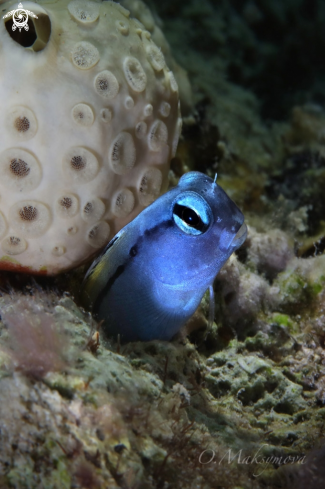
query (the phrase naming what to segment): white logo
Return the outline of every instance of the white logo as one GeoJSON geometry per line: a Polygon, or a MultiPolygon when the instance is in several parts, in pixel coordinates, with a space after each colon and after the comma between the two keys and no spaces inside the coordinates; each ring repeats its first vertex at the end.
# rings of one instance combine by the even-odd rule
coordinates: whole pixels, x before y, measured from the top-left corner
{"type": "Polygon", "coordinates": [[[12,16],[13,23],[12,27],[12,31],[14,31],[18,28],[20,33],[22,28],[24,28],[26,32],[27,31],[29,30],[28,21],[28,16],[38,19],[38,17],[32,12],[28,10],[23,9],[23,7],[22,3],[18,3],[18,9],[9,12],[3,16],[3,19],[7,18],[12,16]]]}

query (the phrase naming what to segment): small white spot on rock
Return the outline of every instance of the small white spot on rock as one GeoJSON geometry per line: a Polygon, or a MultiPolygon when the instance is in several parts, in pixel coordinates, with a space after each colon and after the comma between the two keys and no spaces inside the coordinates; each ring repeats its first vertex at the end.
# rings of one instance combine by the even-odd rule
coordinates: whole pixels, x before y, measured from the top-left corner
{"type": "Polygon", "coordinates": [[[145,172],[142,177],[140,182],[139,189],[139,200],[142,206],[147,206],[153,202],[159,195],[161,190],[162,180],[162,174],[160,170],[155,168],[151,168],[145,172]]]}
{"type": "Polygon", "coordinates": [[[53,255],[59,257],[65,254],[66,250],[65,246],[61,245],[57,245],[53,247],[52,252],[53,255]]]}
{"type": "Polygon", "coordinates": [[[61,195],[57,200],[55,206],[56,212],[60,217],[65,218],[70,218],[74,216],[78,213],[79,207],[79,200],[77,196],[73,194],[69,193],[68,193],[61,195]]]}
{"type": "Polygon", "coordinates": [[[29,108],[22,106],[16,106],[9,111],[7,118],[7,127],[11,134],[20,140],[28,140],[32,138],[36,134],[38,127],[36,118],[33,112],[29,108]]]}
{"type": "Polygon", "coordinates": [[[112,211],[114,215],[120,218],[127,217],[134,208],[135,200],[133,193],[129,189],[125,188],[114,195],[112,199],[113,204],[112,205],[112,211]]]}
{"type": "Polygon", "coordinates": [[[160,151],[167,142],[168,136],[168,131],[167,127],[164,122],[160,121],[161,120],[156,120],[152,125],[149,131],[148,138],[148,142],[149,148],[153,151],[160,151]]]}
{"type": "Polygon", "coordinates": [[[121,132],[113,141],[110,147],[109,154],[109,162],[111,167],[114,172],[120,175],[127,173],[134,166],[136,158],[136,150],[132,135],[126,132],[121,132]]]}
{"type": "Polygon", "coordinates": [[[152,104],[148,104],[144,107],[143,112],[145,117],[147,117],[151,116],[153,112],[153,108],[152,104]]]}
{"type": "Polygon", "coordinates": [[[150,63],[155,71],[161,71],[166,65],[165,60],[163,54],[159,48],[156,45],[152,44],[146,47],[146,49],[147,55],[150,63]]]}
{"type": "Polygon", "coordinates": [[[76,122],[78,125],[83,126],[90,126],[93,124],[94,120],[94,113],[92,109],[89,105],[81,103],[74,106],[71,112],[72,117],[75,123],[76,122]]]}
{"type": "Polygon", "coordinates": [[[124,104],[126,109],[129,110],[133,108],[134,106],[134,101],[132,97],[128,96],[125,99],[124,104]]]}
{"type": "Polygon", "coordinates": [[[72,236],[76,234],[78,232],[78,228],[75,224],[74,226],[69,227],[66,231],[68,235],[72,236]]]}
{"type": "Polygon", "coordinates": [[[94,82],[94,86],[97,93],[102,97],[107,99],[111,99],[115,98],[118,93],[119,89],[119,85],[117,80],[113,73],[107,70],[106,70],[99,73],[96,77],[94,82]]]}
{"type": "Polygon", "coordinates": [[[147,131],[147,124],[143,121],[141,121],[136,125],[135,130],[135,134],[137,138],[141,139],[146,135],[147,131]]]}
{"type": "Polygon", "coordinates": [[[86,0],[75,0],[70,2],[68,6],[68,10],[74,19],[81,23],[86,24],[95,22],[99,16],[99,4],[97,3],[86,0]]]}
{"type": "Polygon", "coordinates": [[[71,147],[64,156],[63,161],[63,170],[66,176],[69,180],[73,182],[82,184],[90,181],[94,179],[97,174],[99,170],[99,164],[97,159],[94,154],[84,148],[80,147],[71,147]]]}
{"type": "Polygon", "coordinates": [[[136,58],[132,57],[126,57],[123,63],[124,74],[129,85],[134,91],[138,92],[142,92],[146,87],[147,81],[147,77],[140,62],[136,58]]]}
{"type": "Polygon", "coordinates": [[[163,117],[168,117],[170,113],[171,107],[169,103],[164,101],[163,101],[160,106],[159,111],[163,117]]]}
{"type": "Polygon", "coordinates": [[[112,120],[113,114],[112,115],[112,110],[108,108],[102,108],[100,112],[100,117],[101,121],[107,124],[108,123],[112,120]]]}
{"type": "Polygon", "coordinates": [[[74,65],[78,68],[82,70],[87,70],[91,68],[97,64],[99,60],[99,53],[96,47],[92,45],[92,44],[88,42],[83,41],[78,43],[74,46],[72,52],[72,61],[74,65]]]}
{"type": "Polygon", "coordinates": [[[5,253],[9,254],[10,255],[17,255],[23,252],[27,249],[27,244],[26,240],[21,237],[19,237],[15,235],[11,235],[3,240],[1,243],[1,246],[5,253]]]}
{"type": "Polygon", "coordinates": [[[41,181],[42,173],[40,165],[36,159],[31,153],[19,148],[12,148],[4,151],[0,154],[0,172],[1,176],[0,183],[11,190],[19,192],[27,192],[37,187],[41,181]]]}
{"type": "Polygon", "coordinates": [[[144,40],[146,41],[150,41],[151,37],[151,33],[147,30],[144,30],[142,35],[144,40]]]}
{"type": "Polygon", "coordinates": [[[99,198],[95,198],[88,201],[87,201],[82,210],[81,215],[84,221],[91,222],[97,221],[101,219],[105,213],[105,206],[104,202],[100,199],[99,198]]]}
{"type": "Polygon", "coordinates": [[[32,238],[42,235],[49,227],[51,223],[51,215],[50,211],[46,205],[40,202],[32,200],[27,200],[25,201],[18,202],[12,206],[9,212],[9,217],[10,223],[13,229],[23,235],[32,238]]]}
{"type": "Polygon", "coordinates": [[[117,20],[116,23],[117,28],[121,34],[126,35],[130,34],[129,33],[129,27],[127,23],[119,20],[117,20]]]}
{"type": "Polygon", "coordinates": [[[178,92],[178,86],[174,75],[172,71],[169,71],[167,75],[169,80],[170,87],[173,93],[178,92]]]}
{"type": "Polygon", "coordinates": [[[91,246],[95,248],[99,248],[103,246],[107,243],[109,236],[110,231],[110,227],[108,223],[105,221],[100,221],[94,225],[87,231],[86,236],[86,240],[91,246]]]}

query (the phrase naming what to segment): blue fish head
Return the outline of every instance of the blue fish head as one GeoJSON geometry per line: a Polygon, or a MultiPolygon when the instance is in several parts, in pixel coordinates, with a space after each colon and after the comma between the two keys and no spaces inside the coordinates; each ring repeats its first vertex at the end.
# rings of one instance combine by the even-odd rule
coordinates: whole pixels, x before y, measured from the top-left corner
{"type": "Polygon", "coordinates": [[[103,329],[113,336],[119,335],[125,341],[158,339],[169,340],[177,332],[195,311],[208,287],[212,284],[218,272],[229,257],[244,241],[247,233],[243,214],[223,190],[210,178],[200,172],[190,172],[182,177],[177,186],[159,198],[119,232],[94,263],[85,278],[82,291],[84,303],[91,308],[98,320],[104,320],[103,329]]]}
{"type": "Polygon", "coordinates": [[[207,176],[199,172],[189,172],[180,179],[178,186],[157,200],[152,206],[151,223],[157,223],[149,239],[150,245],[146,250],[147,261],[152,261],[152,270],[158,280],[167,284],[174,285],[182,283],[193,290],[202,287],[207,288],[213,281],[220,269],[233,252],[237,250],[246,239],[247,230],[243,214],[220,186],[207,176]]]}

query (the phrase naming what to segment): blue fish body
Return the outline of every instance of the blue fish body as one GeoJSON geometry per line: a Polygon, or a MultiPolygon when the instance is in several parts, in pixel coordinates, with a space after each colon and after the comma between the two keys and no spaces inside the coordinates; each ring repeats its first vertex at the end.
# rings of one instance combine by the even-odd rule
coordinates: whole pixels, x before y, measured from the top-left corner
{"type": "Polygon", "coordinates": [[[96,259],[87,273],[82,286],[82,300],[85,306],[91,309],[98,320],[103,320],[102,328],[110,335],[119,335],[123,341],[147,341],[155,339],[170,340],[180,329],[197,309],[204,294],[228,258],[245,241],[247,232],[243,214],[223,190],[210,177],[198,172],[189,172],[182,177],[177,186],[159,198],[119,232],[106,247],[101,256],[96,259]]]}

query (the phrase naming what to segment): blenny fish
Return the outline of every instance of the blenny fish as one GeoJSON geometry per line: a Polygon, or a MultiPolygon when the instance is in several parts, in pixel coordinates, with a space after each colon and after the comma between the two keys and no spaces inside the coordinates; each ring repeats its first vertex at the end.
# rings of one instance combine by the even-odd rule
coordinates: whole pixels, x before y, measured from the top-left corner
{"type": "Polygon", "coordinates": [[[190,172],[182,176],[178,185],[159,198],[122,229],[108,244],[103,252],[94,262],[85,277],[82,287],[81,297],[84,305],[92,310],[95,318],[103,321],[102,327],[107,334],[120,338],[124,341],[147,341],[155,339],[170,340],[194,313],[207,289],[213,290],[212,285],[217,274],[231,254],[240,247],[246,238],[247,230],[242,213],[221,187],[209,177],[199,172],[190,172]]]}

